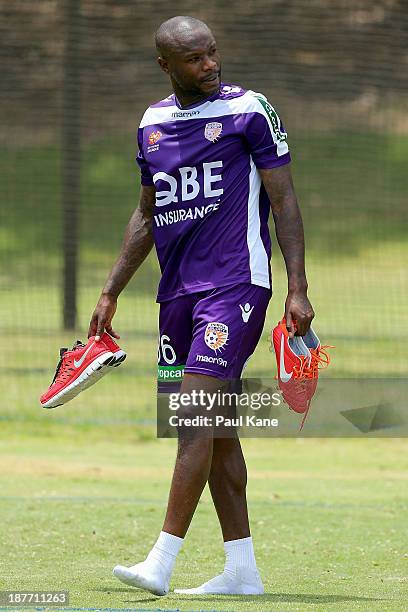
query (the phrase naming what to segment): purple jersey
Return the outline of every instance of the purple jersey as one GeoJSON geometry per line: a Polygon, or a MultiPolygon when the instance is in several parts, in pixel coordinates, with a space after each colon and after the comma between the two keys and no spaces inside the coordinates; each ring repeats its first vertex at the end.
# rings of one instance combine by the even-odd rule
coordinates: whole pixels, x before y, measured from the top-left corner
{"type": "Polygon", "coordinates": [[[222,84],[219,92],[200,103],[181,109],[176,96],[172,95],[148,108],[143,117],[138,132],[139,153],[137,159],[141,169],[142,185],[156,185],[156,195],[153,225],[154,239],[162,274],[156,301],[163,302],[178,296],[241,283],[249,283],[267,288],[271,286],[270,265],[271,246],[268,225],[270,204],[257,169],[278,167],[291,161],[284,129],[276,112],[262,94],[244,90],[238,86],[222,84]]]}

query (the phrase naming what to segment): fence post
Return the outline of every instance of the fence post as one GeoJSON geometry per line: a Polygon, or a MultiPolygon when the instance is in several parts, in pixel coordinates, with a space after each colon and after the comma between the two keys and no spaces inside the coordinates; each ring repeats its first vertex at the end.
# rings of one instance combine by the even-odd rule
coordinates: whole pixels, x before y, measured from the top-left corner
{"type": "Polygon", "coordinates": [[[81,150],[80,115],[80,51],[81,29],[81,0],[64,0],[66,33],[65,42],[63,85],[62,132],[61,142],[62,146],[62,238],[63,260],[63,329],[73,330],[76,326],[77,310],[77,278],[79,235],[80,184],[81,150]]]}

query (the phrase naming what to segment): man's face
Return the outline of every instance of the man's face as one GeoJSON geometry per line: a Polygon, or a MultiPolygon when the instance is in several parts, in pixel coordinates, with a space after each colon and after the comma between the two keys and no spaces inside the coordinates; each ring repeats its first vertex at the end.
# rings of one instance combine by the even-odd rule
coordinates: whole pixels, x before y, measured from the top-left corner
{"type": "Polygon", "coordinates": [[[208,96],[218,91],[220,84],[220,71],[221,69],[220,58],[214,38],[210,32],[201,32],[194,36],[194,41],[184,42],[177,43],[167,59],[159,58],[159,63],[162,68],[181,89],[186,92],[208,96]]]}

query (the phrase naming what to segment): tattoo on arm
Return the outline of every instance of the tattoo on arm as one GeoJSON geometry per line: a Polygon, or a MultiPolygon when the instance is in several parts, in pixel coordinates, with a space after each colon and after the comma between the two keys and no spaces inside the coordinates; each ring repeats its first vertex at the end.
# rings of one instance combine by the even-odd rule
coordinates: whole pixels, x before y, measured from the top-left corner
{"type": "Polygon", "coordinates": [[[305,249],[303,223],[294,189],[289,164],[274,169],[260,170],[261,177],[271,203],[277,239],[285,261],[287,271],[289,291],[302,290],[307,290],[307,283],[305,271],[305,249]]]}
{"type": "Polygon", "coordinates": [[[127,226],[120,253],[117,260],[114,265],[108,278],[102,293],[111,295],[116,298],[128,283],[137,269],[138,269],[151,250],[153,245],[153,213],[155,201],[155,187],[142,186],[141,191],[139,207],[134,212],[127,226]]]}

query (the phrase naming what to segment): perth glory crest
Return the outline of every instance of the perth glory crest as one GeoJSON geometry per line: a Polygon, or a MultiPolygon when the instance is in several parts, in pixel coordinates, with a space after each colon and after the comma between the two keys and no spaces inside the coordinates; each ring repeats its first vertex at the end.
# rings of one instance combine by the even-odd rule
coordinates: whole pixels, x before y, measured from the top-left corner
{"type": "Polygon", "coordinates": [[[204,340],[208,347],[216,352],[220,350],[224,347],[227,342],[228,338],[228,326],[222,323],[216,322],[211,322],[207,324],[205,331],[204,340]]]}
{"type": "Polygon", "coordinates": [[[222,123],[218,122],[210,122],[205,125],[205,128],[204,135],[206,139],[212,142],[216,142],[219,138],[222,132],[222,123]]]}

